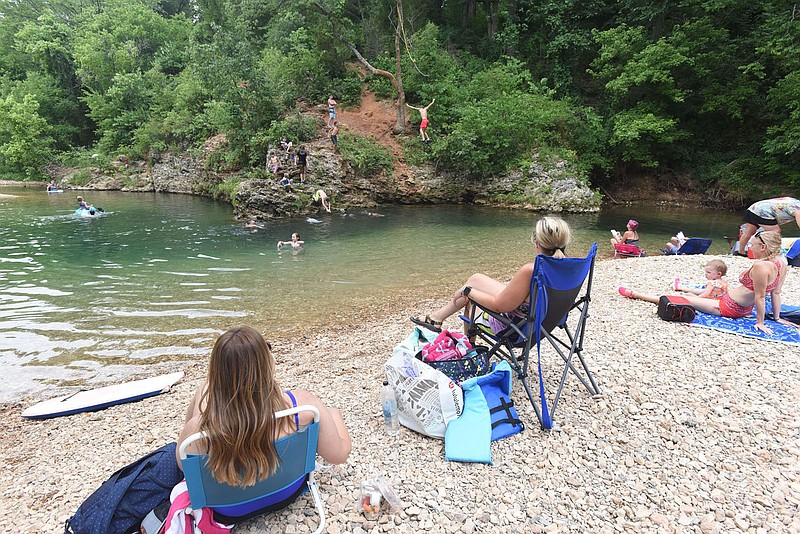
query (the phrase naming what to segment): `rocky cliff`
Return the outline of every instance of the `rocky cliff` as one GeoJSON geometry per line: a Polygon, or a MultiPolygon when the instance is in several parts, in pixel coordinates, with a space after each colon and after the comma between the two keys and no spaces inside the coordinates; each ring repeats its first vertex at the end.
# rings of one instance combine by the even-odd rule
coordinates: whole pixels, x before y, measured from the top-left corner
{"type": "Polygon", "coordinates": [[[163,153],[151,155],[151,163],[132,162],[120,157],[109,169],[93,170],[89,178],[78,179],[78,172],[59,177],[70,186],[92,189],[117,189],[125,191],[152,191],[197,194],[231,199],[236,217],[261,219],[303,215],[317,212],[321,207],[313,203],[313,194],[319,188],[327,192],[334,208],[369,207],[381,204],[460,203],[465,202],[533,210],[582,212],[599,210],[601,202],[600,195],[579,178],[574,166],[563,160],[534,154],[527,169],[506,172],[497,176],[476,178],[455,175],[428,164],[417,166],[402,165],[402,172],[387,172],[373,176],[361,176],[333,149],[328,139],[318,139],[305,145],[309,153],[306,183],[300,183],[299,169],[285,152],[280,152],[280,166],[277,173],[259,172],[260,178],[247,178],[240,172],[222,169],[212,164],[214,154],[225,146],[224,136],[218,136],[208,141],[200,155],[163,153]],[[285,176],[293,181],[289,187],[283,187],[277,182],[285,176]]]}

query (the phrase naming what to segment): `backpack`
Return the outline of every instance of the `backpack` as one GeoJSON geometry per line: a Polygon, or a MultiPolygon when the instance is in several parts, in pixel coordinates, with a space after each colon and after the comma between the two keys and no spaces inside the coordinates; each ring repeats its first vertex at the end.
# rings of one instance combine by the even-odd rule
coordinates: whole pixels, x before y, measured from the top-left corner
{"type": "Polygon", "coordinates": [[[138,533],[141,523],[148,513],[165,500],[169,501],[171,489],[184,478],[176,459],[176,443],[172,442],[150,453],[117,471],[84,501],[73,516],[66,521],[64,534],[119,534],[138,533]]]}
{"type": "Polygon", "coordinates": [[[684,322],[688,323],[693,321],[696,315],[696,311],[685,297],[675,296],[667,296],[665,295],[660,297],[658,305],[658,315],[662,320],[677,322],[684,322]]]}

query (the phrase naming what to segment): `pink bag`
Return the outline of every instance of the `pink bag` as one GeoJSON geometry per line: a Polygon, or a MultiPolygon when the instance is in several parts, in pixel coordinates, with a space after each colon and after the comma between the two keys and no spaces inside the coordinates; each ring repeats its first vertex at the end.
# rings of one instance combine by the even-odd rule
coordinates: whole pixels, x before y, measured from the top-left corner
{"type": "Polygon", "coordinates": [[[464,334],[442,330],[435,340],[423,346],[417,358],[425,362],[436,361],[456,360],[462,358],[472,349],[472,345],[464,334]]]}

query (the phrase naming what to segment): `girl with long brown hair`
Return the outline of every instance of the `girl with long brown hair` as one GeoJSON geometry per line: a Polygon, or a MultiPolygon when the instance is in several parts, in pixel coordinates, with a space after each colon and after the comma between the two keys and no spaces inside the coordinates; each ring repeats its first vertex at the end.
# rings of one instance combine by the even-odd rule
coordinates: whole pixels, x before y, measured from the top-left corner
{"type": "Polygon", "coordinates": [[[198,389],[187,411],[185,424],[178,441],[178,447],[189,436],[199,431],[205,431],[210,438],[189,445],[189,454],[209,454],[209,468],[216,481],[236,486],[250,486],[270,476],[276,470],[278,457],[273,444],[274,440],[302,429],[313,421],[310,412],[302,412],[292,418],[274,419],[275,412],[298,405],[313,405],[320,411],[318,454],[329,463],[344,463],[351,452],[351,441],[339,409],[326,407],[316,396],[306,390],[282,391],[276,378],[276,364],[269,345],[260,333],[251,327],[241,326],[227,331],[217,339],[210,357],[207,379],[198,389]]]}

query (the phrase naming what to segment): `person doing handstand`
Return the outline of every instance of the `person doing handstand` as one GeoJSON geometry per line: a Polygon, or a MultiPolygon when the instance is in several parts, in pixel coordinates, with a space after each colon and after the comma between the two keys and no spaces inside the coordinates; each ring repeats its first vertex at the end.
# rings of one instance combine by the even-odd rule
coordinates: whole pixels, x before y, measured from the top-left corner
{"type": "MultiPolygon", "coordinates": [[[[530,303],[530,286],[534,263],[523,264],[508,283],[503,283],[483,274],[477,273],[470,276],[465,285],[452,296],[451,301],[423,319],[416,317],[409,318],[413,323],[440,333],[443,321],[460,310],[465,309],[465,314],[470,315],[467,306],[470,298],[480,306],[499,313],[513,313],[526,314],[530,303]]],[[[565,249],[572,237],[571,230],[565,221],[556,217],[544,217],[536,223],[530,242],[535,246],[537,254],[561,258],[565,257],[565,249]]]]}
{"type": "Polygon", "coordinates": [[[427,114],[429,109],[435,101],[435,97],[428,106],[424,107],[424,108],[412,106],[407,103],[406,104],[407,107],[414,109],[420,112],[421,121],[419,129],[422,142],[426,142],[430,141],[430,137],[428,135],[426,131],[429,125],[429,122],[427,114]]]}
{"type": "Polygon", "coordinates": [[[728,292],[728,282],[722,279],[727,274],[727,265],[721,260],[715,259],[708,262],[704,269],[705,276],[708,282],[704,287],[692,287],[683,285],[680,279],[676,278],[674,282],[674,290],[691,293],[702,298],[719,299],[728,292]]]}
{"type": "MultiPolygon", "coordinates": [[[[749,316],[755,307],[756,321],[754,328],[771,335],[773,331],[765,325],[766,307],[766,293],[771,295],[773,317],[775,321],[788,326],[800,327],[780,317],[781,303],[781,289],[787,274],[787,263],[784,257],[780,256],[781,244],[780,234],[773,231],[766,231],[754,235],[749,242],[755,261],[752,266],[739,277],[740,286],[731,289],[718,300],[691,295],[685,296],[689,303],[700,312],[736,319],[749,316]]],[[[625,297],[642,300],[656,304],[659,302],[659,297],[637,292],[625,287],[619,287],[618,292],[625,297]]]]}

